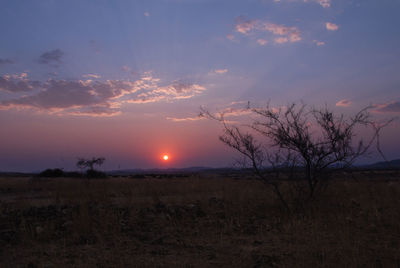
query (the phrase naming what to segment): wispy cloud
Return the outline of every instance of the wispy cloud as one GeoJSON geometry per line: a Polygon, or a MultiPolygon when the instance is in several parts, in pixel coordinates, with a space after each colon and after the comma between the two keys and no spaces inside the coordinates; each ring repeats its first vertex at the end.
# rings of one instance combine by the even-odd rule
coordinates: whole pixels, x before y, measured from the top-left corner
{"type": "Polygon", "coordinates": [[[233,34],[230,34],[226,35],[226,38],[232,41],[235,39],[233,34]]]}
{"type": "Polygon", "coordinates": [[[96,74],[84,74],[86,75],[82,75],[82,77],[87,78],[92,78],[97,79],[101,78],[101,76],[96,74]]]}
{"type": "Polygon", "coordinates": [[[175,100],[188,99],[200,94],[207,89],[199,84],[185,83],[180,81],[176,81],[170,85],[161,87],[155,87],[149,90],[147,90],[130,99],[125,102],[130,103],[134,103],[138,104],[151,103],[156,102],[165,101],[169,102],[175,100]]]}
{"type": "Polygon", "coordinates": [[[286,37],[278,37],[274,39],[274,42],[278,44],[283,44],[288,42],[290,40],[286,37]]]}
{"type": "Polygon", "coordinates": [[[63,57],[64,53],[64,52],[59,49],[55,49],[55,50],[48,51],[42,54],[39,58],[39,63],[44,64],[61,63],[61,58],[63,57]]]}
{"type": "MultiPolygon", "coordinates": [[[[225,123],[232,124],[244,123],[248,120],[247,116],[255,116],[254,112],[258,108],[252,108],[249,101],[233,101],[225,106],[224,108],[221,108],[214,112],[210,111],[212,115],[219,119],[223,119],[225,123]]],[[[200,107],[203,112],[199,113],[201,118],[207,118],[208,109],[204,107],[200,107]]]]}
{"type": "Polygon", "coordinates": [[[124,72],[132,74],[130,75],[136,75],[134,76],[139,75],[141,74],[131,69],[133,68],[130,67],[125,65],[121,67],[121,70],[124,72]]]}
{"type": "Polygon", "coordinates": [[[246,115],[248,115],[252,113],[250,109],[246,108],[233,108],[232,107],[224,109],[217,114],[222,115],[226,118],[229,117],[236,117],[246,115]]]}
{"type": "Polygon", "coordinates": [[[339,26],[335,24],[330,22],[326,22],[326,29],[330,31],[337,31],[339,28],[339,26]]]}
{"type": "MultiPolygon", "coordinates": [[[[235,30],[240,33],[244,35],[248,35],[251,33],[270,33],[272,36],[275,43],[280,44],[289,42],[291,43],[301,41],[302,39],[300,30],[296,27],[293,26],[291,27],[279,24],[276,24],[268,21],[256,20],[247,20],[240,16],[236,21],[235,30]]],[[[265,45],[268,41],[265,36],[262,38],[258,38],[257,41],[260,45],[265,45]]]]}
{"type": "Polygon", "coordinates": [[[240,117],[238,116],[248,115],[252,113],[250,107],[250,103],[247,101],[235,101],[225,106],[225,107],[218,110],[215,115],[218,117],[222,117],[226,118],[233,117],[240,117]]]}
{"type": "Polygon", "coordinates": [[[0,65],[7,64],[12,64],[15,62],[13,60],[6,58],[0,58],[0,65]]]}
{"type": "Polygon", "coordinates": [[[258,22],[257,20],[247,20],[242,17],[238,17],[240,18],[237,18],[237,22],[235,26],[236,31],[243,34],[247,34],[251,31],[255,29],[256,29],[258,22]]]}
{"type": "Polygon", "coordinates": [[[2,77],[0,80],[0,88],[9,92],[32,91],[33,88],[37,89],[31,94],[0,102],[0,109],[33,109],[44,112],[61,114],[95,116],[110,116],[119,114],[121,111],[121,106],[127,103],[145,103],[165,101],[170,101],[182,99],[189,99],[203,92],[205,88],[197,84],[190,83],[176,82],[166,86],[159,86],[160,79],[152,77],[150,74],[146,74],[136,81],[115,80],[95,81],[91,79],[85,80],[76,80],[72,81],[51,79],[43,83],[28,80],[26,75],[15,77],[2,77]]]}
{"type": "Polygon", "coordinates": [[[382,104],[378,104],[374,105],[374,110],[375,112],[384,113],[400,113],[400,101],[394,101],[390,102],[382,104]]]}
{"type": "MultiPolygon", "coordinates": [[[[323,7],[325,8],[329,8],[331,5],[331,0],[288,0],[286,1],[294,2],[298,2],[300,1],[305,3],[312,2],[317,3],[323,7]]],[[[274,0],[274,2],[282,2],[282,0],[274,0]]]]}
{"type": "Polygon", "coordinates": [[[347,99],[345,99],[338,101],[336,104],[336,106],[341,107],[348,107],[352,105],[352,102],[351,101],[347,99]]]}
{"type": "Polygon", "coordinates": [[[132,69],[128,66],[125,65],[121,67],[121,70],[125,72],[130,72],[131,70],[132,69]]]}
{"type": "Polygon", "coordinates": [[[228,72],[228,69],[216,69],[214,72],[217,74],[224,74],[228,72]]]}
{"type": "Polygon", "coordinates": [[[257,40],[257,43],[262,46],[266,45],[268,42],[267,40],[261,38],[257,40]]]}
{"type": "Polygon", "coordinates": [[[313,40],[313,44],[314,42],[317,46],[321,46],[325,45],[325,42],[317,40],[313,40]]]}
{"type": "Polygon", "coordinates": [[[101,53],[100,52],[100,49],[97,42],[94,40],[90,40],[89,43],[90,46],[93,51],[97,54],[101,53]]]}
{"type": "Polygon", "coordinates": [[[282,25],[272,23],[268,22],[264,22],[262,26],[264,30],[271,32],[275,35],[283,36],[287,37],[290,41],[291,42],[296,42],[301,40],[301,35],[299,30],[295,27],[289,27],[282,25]]]}
{"type": "Polygon", "coordinates": [[[195,116],[197,117],[190,117],[182,118],[172,117],[168,117],[165,119],[175,122],[184,122],[197,121],[205,119],[206,118],[199,116],[195,116]]]}
{"type": "Polygon", "coordinates": [[[87,107],[83,107],[80,109],[72,109],[64,111],[64,113],[71,115],[78,116],[82,116],[101,117],[110,117],[122,114],[119,106],[115,107],[113,107],[113,105],[106,104],[100,105],[102,104],[99,105],[95,105],[87,107]]]}
{"type": "Polygon", "coordinates": [[[331,5],[331,0],[313,0],[318,3],[323,7],[326,8],[329,8],[331,5]]]}
{"type": "Polygon", "coordinates": [[[144,16],[149,17],[150,15],[150,13],[148,12],[144,12],[144,16]]]}
{"type": "Polygon", "coordinates": [[[17,92],[25,92],[30,91],[39,87],[40,87],[41,83],[38,81],[32,81],[27,78],[27,73],[22,73],[18,74],[14,74],[12,75],[7,74],[2,76],[0,76],[0,90],[16,93],[17,92]]]}

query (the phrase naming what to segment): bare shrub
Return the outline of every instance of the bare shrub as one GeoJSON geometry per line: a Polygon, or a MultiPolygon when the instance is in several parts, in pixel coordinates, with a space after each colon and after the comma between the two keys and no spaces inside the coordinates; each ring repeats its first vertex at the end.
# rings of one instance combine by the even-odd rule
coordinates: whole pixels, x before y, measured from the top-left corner
{"type": "Polygon", "coordinates": [[[293,103],[282,109],[277,109],[268,105],[264,108],[248,108],[255,116],[247,127],[231,124],[225,120],[223,113],[215,115],[202,107],[200,116],[219,121],[223,126],[223,132],[219,139],[224,143],[237,151],[243,156],[242,165],[246,167],[251,167],[257,177],[270,186],[284,207],[290,212],[290,205],[287,198],[282,193],[281,187],[283,178],[287,181],[293,181],[289,184],[294,191],[293,201],[303,203],[313,199],[318,191],[322,189],[333,172],[351,167],[357,159],[369,153],[372,145],[376,144],[377,150],[383,155],[379,147],[379,133],[391,120],[379,125],[373,120],[369,112],[371,107],[366,107],[353,116],[348,118],[343,115],[337,115],[327,108],[311,109],[304,104],[293,103]],[[362,134],[360,128],[372,134],[368,137],[362,134]],[[263,143],[256,139],[256,133],[264,139],[263,143]]]}

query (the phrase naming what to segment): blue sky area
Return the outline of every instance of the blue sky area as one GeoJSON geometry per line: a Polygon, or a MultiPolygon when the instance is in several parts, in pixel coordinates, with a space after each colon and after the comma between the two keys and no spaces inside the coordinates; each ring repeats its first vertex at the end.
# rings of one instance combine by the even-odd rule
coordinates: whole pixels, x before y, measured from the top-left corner
{"type": "MultiPolygon", "coordinates": [[[[197,118],[201,105],[213,111],[229,110],[233,121],[240,118],[248,100],[255,108],[269,103],[277,107],[302,101],[312,106],[327,106],[337,112],[350,115],[368,105],[372,106],[371,112],[377,121],[399,116],[400,112],[400,2],[396,0],[257,0],[240,1],[224,0],[90,1],[43,0],[39,1],[3,0],[0,4],[0,31],[2,35],[0,47],[0,170],[29,171],[52,167],[73,169],[77,157],[106,156],[105,169],[128,168],[207,166],[230,166],[236,154],[217,140],[222,128],[217,123],[197,118]],[[170,163],[162,163],[159,158],[164,153],[171,154],[170,163]]],[[[382,133],[382,146],[389,158],[399,158],[400,144],[397,138],[400,129],[398,119],[382,133]]],[[[380,160],[372,155],[367,161],[380,160]]]]}

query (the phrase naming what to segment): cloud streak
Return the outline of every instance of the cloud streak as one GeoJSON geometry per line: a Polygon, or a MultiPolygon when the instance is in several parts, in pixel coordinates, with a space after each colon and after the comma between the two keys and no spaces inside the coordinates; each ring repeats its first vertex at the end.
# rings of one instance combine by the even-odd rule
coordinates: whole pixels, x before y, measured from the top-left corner
{"type": "Polygon", "coordinates": [[[26,74],[18,77],[2,77],[0,80],[0,89],[14,93],[24,91],[31,91],[31,94],[0,102],[0,109],[32,109],[44,112],[61,114],[95,116],[111,116],[120,114],[121,110],[121,106],[127,103],[148,103],[165,101],[169,102],[182,99],[188,99],[200,94],[206,89],[198,84],[188,83],[177,81],[165,86],[159,86],[160,79],[154,78],[149,74],[144,75],[139,79],[135,81],[116,80],[96,81],[91,79],[85,80],[76,80],[72,81],[51,79],[43,83],[28,80],[26,74]]]}
{"type": "Polygon", "coordinates": [[[382,104],[378,104],[374,105],[374,111],[380,113],[400,113],[400,101],[393,101],[391,102],[390,102],[382,104]]]}
{"type": "Polygon", "coordinates": [[[317,45],[318,46],[324,46],[325,44],[325,42],[317,40],[313,40],[313,43],[317,45]]]}
{"type": "Polygon", "coordinates": [[[207,89],[199,84],[186,83],[179,81],[174,81],[171,85],[160,87],[156,87],[150,90],[147,90],[137,95],[137,96],[126,101],[128,103],[134,103],[138,104],[159,102],[164,101],[170,102],[176,100],[188,99],[200,94],[207,89]]]}
{"type": "Polygon", "coordinates": [[[55,49],[55,50],[48,51],[42,54],[39,58],[39,63],[44,64],[60,63],[62,62],[61,59],[64,55],[64,52],[59,49],[55,49]]]}
{"type": "MultiPolygon", "coordinates": [[[[239,33],[247,36],[253,33],[259,34],[265,33],[269,33],[272,37],[273,41],[277,44],[281,44],[290,42],[291,43],[297,42],[302,40],[301,33],[298,28],[293,26],[291,27],[266,21],[258,20],[247,20],[240,16],[236,21],[235,30],[239,33]]],[[[264,37],[262,38],[258,38],[257,43],[261,45],[267,44],[268,40],[264,37]]]]}
{"type": "Polygon", "coordinates": [[[337,31],[339,28],[339,26],[335,24],[330,22],[326,22],[326,29],[329,31],[337,31]]]}
{"type": "MultiPolygon", "coordinates": [[[[312,2],[317,3],[322,6],[322,7],[327,8],[331,7],[331,0],[309,0],[311,1],[307,0],[302,0],[300,1],[305,3],[309,2],[312,2]]],[[[274,0],[274,2],[280,2],[283,0],[274,0]]],[[[299,1],[293,0],[288,0],[291,2],[297,2],[299,1]]]]}
{"type": "Polygon", "coordinates": [[[257,43],[262,46],[266,45],[268,42],[267,40],[261,38],[257,40],[257,43]]]}
{"type": "Polygon", "coordinates": [[[222,116],[226,118],[229,117],[237,117],[245,115],[248,115],[252,113],[250,109],[246,108],[235,108],[229,107],[231,108],[226,108],[217,114],[219,114],[219,116],[222,116]]]}
{"type": "Polygon", "coordinates": [[[235,30],[240,33],[243,34],[247,34],[257,28],[259,21],[255,20],[246,20],[241,17],[239,17],[235,26],[235,30]]]}
{"type": "Polygon", "coordinates": [[[174,117],[168,117],[165,119],[175,122],[187,122],[203,120],[206,118],[199,116],[197,116],[195,117],[178,118],[174,117]]]}
{"type": "Polygon", "coordinates": [[[351,101],[347,99],[344,99],[339,101],[336,103],[337,108],[338,107],[349,107],[353,104],[352,103],[351,101]]]}
{"type": "Polygon", "coordinates": [[[217,74],[224,74],[228,72],[228,69],[216,69],[214,72],[217,74]]]}
{"type": "Polygon", "coordinates": [[[97,79],[101,78],[101,76],[96,74],[84,74],[86,75],[82,75],[82,77],[86,78],[90,78],[88,79],[92,78],[97,79]]]}
{"type": "Polygon", "coordinates": [[[41,83],[38,81],[32,81],[27,78],[27,73],[20,73],[22,74],[17,74],[11,75],[7,74],[2,76],[0,76],[0,90],[12,93],[23,92],[27,92],[35,89],[40,87],[41,83]]]}
{"type": "Polygon", "coordinates": [[[0,65],[11,64],[15,63],[14,62],[13,60],[6,58],[2,59],[1,57],[0,60],[0,65]]]}
{"type": "Polygon", "coordinates": [[[315,0],[315,2],[316,2],[322,6],[322,7],[327,8],[331,7],[331,0],[315,0]]]}

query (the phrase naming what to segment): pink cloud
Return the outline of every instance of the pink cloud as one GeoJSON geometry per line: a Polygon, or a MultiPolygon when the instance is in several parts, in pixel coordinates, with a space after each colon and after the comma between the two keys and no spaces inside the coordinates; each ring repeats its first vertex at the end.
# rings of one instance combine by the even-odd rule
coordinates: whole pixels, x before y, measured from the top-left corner
{"type": "Polygon", "coordinates": [[[241,17],[240,17],[236,20],[238,21],[236,25],[235,26],[236,31],[243,34],[247,34],[254,29],[255,29],[256,25],[257,25],[257,21],[255,20],[245,20],[241,17]]]}
{"type": "Polygon", "coordinates": [[[326,29],[330,31],[337,31],[339,28],[339,26],[335,24],[330,22],[326,22],[326,29]]]}
{"type": "Polygon", "coordinates": [[[331,1],[329,0],[317,0],[315,1],[321,5],[321,6],[325,8],[329,8],[331,5],[331,1]]]}
{"type": "MultiPolygon", "coordinates": [[[[71,81],[65,80],[51,80],[40,84],[39,91],[35,91],[31,94],[9,100],[0,101],[0,109],[32,109],[43,112],[51,113],[75,115],[98,116],[111,116],[120,114],[121,110],[121,106],[125,103],[145,103],[165,101],[170,101],[191,98],[203,92],[205,88],[197,84],[175,82],[170,85],[164,86],[159,85],[160,79],[154,78],[149,74],[145,74],[142,78],[135,81],[117,80],[108,80],[103,82],[90,80],[75,80],[71,81]]],[[[26,91],[26,85],[31,82],[22,76],[24,83],[15,83],[8,87],[14,92],[26,91]]],[[[10,79],[7,76],[4,80],[10,79]]]]}
{"type": "Polygon", "coordinates": [[[352,102],[351,101],[347,99],[345,99],[338,101],[336,104],[336,106],[341,107],[348,107],[352,105],[352,102]]]}
{"type": "Polygon", "coordinates": [[[325,45],[325,42],[316,40],[313,40],[313,44],[314,42],[317,46],[321,46],[325,45]]]}
{"type": "Polygon", "coordinates": [[[269,42],[267,40],[263,39],[261,39],[261,38],[257,40],[257,43],[262,46],[264,46],[269,42]]]}
{"type": "Polygon", "coordinates": [[[275,43],[280,44],[286,43],[290,40],[286,37],[277,37],[279,38],[275,38],[274,41],[275,43]]]}
{"type": "Polygon", "coordinates": [[[186,122],[203,120],[206,118],[198,116],[197,116],[196,117],[192,117],[180,118],[172,117],[168,117],[165,119],[175,122],[186,122]]]}
{"type": "Polygon", "coordinates": [[[0,76],[0,91],[3,90],[3,91],[12,92],[24,92],[31,91],[40,87],[41,83],[38,81],[33,81],[28,79],[28,74],[26,73],[21,73],[19,74],[15,74],[11,75],[7,74],[2,76],[0,76]]]}
{"type": "Polygon", "coordinates": [[[225,109],[218,114],[225,116],[223,117],[236,117],[240,116],[247,115],[251,114],[251,110],[246,108],[227,108],[225,109]]]}
{"type": "Polygon", "coordinates": [[[147,90],[142,92],[136,96],[133,96],[125,102],[129,103],[133,103],[140,104],[157,102],[166,101],[180,100],[184,99],[188,99],[200,94],[207,89],[201,85],[189,83],[185,83],[177,81],[170,85],[161,87],[154,87],[153,89],[147,90]]]}
{"type": "Polygon", "coordinates": [[[85,78],[92,78],[97,79],[101,78],[101,76],[96,74],[86,74],[82,76],[85,78]]]}
{"type": "MultiPolygon", "coordinates": [[[[331,5],[331,0],[310,0],[312,1],[306,0],[289,0],[287,1],[293,2],[300,1],[305,3],[309,2],[313,2],[317,3],[323,7],[325,8],[329,8],[331,5]]],[[[281,0],[274,0],[274,2],[281,2],[281,0]]]]}
{"type": "Polygon", "coordinates": [[[235,39],[234,36],[235,35],[229,34],[225,36],[227,37],[226,38],[232,41],[235,39]]]}
{"type": "Polygon", "coordinates": [[[384,113],[400,113],[400,101],[394,101],[390,102],[382,104],[378,104],[374,105],[374,110],[375,112],[384,113]]]}
{"type": "Polygon", "coordinates": [[[214,71],[216,74],[224,74],[228,72],[228,69],[218,69],[214,71]]]}
{"type": "Polygon", "coordinates": [[[287,41],[292,42],[297,42],[301,40],[301,34],[299,30],[295,27],[289,27],[282,25],[272,23],[268,22],[264,22],[261,27],[264,31],[266,31],[270,32],[275,35],[280,36],[287,38],[287,41]]]}
{"type": "MultiPolygon", "coordinates": [[[[247,36],[251,31],[259,33],[268,32],[272,34],[275,38],[275,42],[280,44],[288,42],[292,43],[295,42],[301,41],[302,39],[300,30],[296,27],[292,26],[293,27],[272,23],[268,21],[254,20],[244,20],[243,18],[239,18],[235,27],[236,31],[247,36]]],[[[264,38],[260,38],[256,41],[261,45],[265,45],[268,41],[264,38]]]]}

